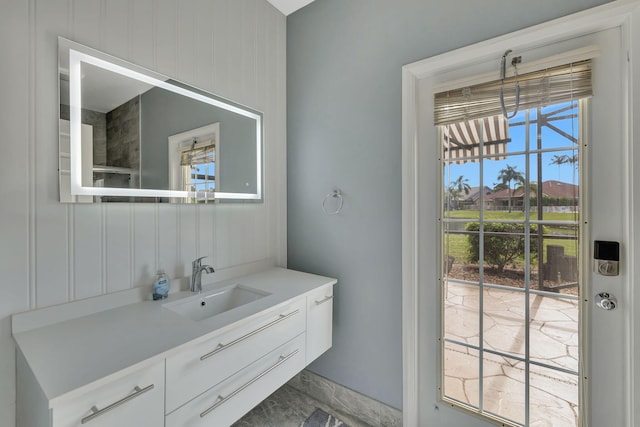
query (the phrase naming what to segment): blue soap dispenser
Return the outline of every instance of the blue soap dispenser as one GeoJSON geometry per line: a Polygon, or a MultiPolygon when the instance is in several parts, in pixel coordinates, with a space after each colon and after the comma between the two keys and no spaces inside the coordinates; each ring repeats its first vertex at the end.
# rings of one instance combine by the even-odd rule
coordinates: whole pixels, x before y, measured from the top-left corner
{"type": "Polygon", "coordinates": [[[154,281],[153,288],[153,300],[158,300],[162,299],[167,298],[169,291],[169,280],[167,276],[161,268],[157,273],[154,281]]]}

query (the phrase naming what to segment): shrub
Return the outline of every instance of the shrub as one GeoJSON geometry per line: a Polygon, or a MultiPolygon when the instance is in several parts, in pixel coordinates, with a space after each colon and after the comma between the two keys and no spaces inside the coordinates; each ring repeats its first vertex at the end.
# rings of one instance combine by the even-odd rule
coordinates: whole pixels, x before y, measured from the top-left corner
{"type": "MultiPolygon", "coordinates": [[[[524,257],[525,253],[525,245],[524,224],[502,223],[484,223],[484,262],[496,268],[498,272],[502,272],[506,265],[524,257]]],[[[468,250],[468,262],[479,262],[480,255],[479,235],[480,223],[470,223],[466,226],[465,230],[472,233],[467,236],[469,245],[468,250]]],[[[530,228],[530,250],[532,261],[537,253],[537,235],[538,231],[537,227],[532,225],[530,228]]]]}

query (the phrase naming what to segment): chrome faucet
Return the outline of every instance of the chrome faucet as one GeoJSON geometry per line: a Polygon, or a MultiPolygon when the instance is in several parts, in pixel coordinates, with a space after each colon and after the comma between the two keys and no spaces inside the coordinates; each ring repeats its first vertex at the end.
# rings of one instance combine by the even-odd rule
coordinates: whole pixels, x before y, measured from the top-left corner
{"type": "Polygon", "coordinates": [[[191,292],[202,292],[201,276],[203,271],[209,274],[214,272],[213,266],[207,265],[202,265],[201,262],[202,259],[207,258],[206,257],[201,257],[192,262],[192,270],[191,283],[190,288],[191,292]]]}

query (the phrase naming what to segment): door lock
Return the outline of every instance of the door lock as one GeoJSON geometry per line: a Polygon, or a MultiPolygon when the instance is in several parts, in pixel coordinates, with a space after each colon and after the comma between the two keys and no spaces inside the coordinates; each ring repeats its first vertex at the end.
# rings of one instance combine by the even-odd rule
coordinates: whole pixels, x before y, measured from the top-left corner
{"type": "Polygon", "coordinates": [[[614,310],[617,306],[617,302],[616,297],[606,292],[601,292],[595,296],[596,307],[597,306],[605,310],[614,310]]]}

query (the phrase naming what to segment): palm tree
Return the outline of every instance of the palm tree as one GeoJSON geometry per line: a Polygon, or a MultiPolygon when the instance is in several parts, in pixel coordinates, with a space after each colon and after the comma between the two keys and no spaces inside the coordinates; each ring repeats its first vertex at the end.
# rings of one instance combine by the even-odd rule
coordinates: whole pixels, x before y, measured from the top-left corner
{"type": "MultiPolygon", "coordinates": [[[[551,160],[549,164],[552,165],[557,165],[558,167],[558,178],[560,178],[560,166],[569,163],[571,163],[571,159],[568,155],[564,154],[562,155],[554,155],[551,160]]],[[[574,156],[576,161],[577,161],[577,156],[574,156]]]]}
{"type": "Polygon", "coordinates": [[[461,175],[457,180],[451,182],[449,186],[449,192],[452,197],[456,200],[456,207],[459,208],[459,202],[458,198],[460,194],[464,192],[465,195],[469,195],[471,188],[468,183],[468,179],[461,175]]]}
{"type": "MultiPolygon", "coordinates": [[[[525,191],[525,183],[523,179],[522,181],[518,181],[515,187],[514,186],[514,191],[520,190],[525,191]]],[[[537,182],[530,182],[529,185],[529,189],[530,193],[534,193],[537,192],[537,182]]],[[[507,187],[505,185],[505,187],[503,189],[507,187]]]]}
{"type": "Polygon", "coordinates": [[[578,156],[579,155],[575,154],[573,156],[563,155],[554,155],[550,163],[551,165],[555,164],[559,166],[563,164],[567,164],[567,163],[575,166],[578,161],[578,156]]]}
{"type": "Polygon", "coordinates": [[[453,186],[449,186],[448,191],[448,200],[449,200],[447,209],[457,209],[457,205],[458,205],[457,201],[458,199],[459,193],[453,186]]]}
{"type": "MultiPolygon", "coordinates": [[[[577,182],[575,177],[579,162],[579,158],[577,153],[571,156],[565,155],[554,155],[550,163],[551,165],[555,164],[558,165],[558,170],[560,170],[560,165],[569,164],[573,166],[572,171],[573,169],[573,183],[577,182]]],[[[574,187],[574,192],[573,197],[574,201],[578,198],[574,187]]]]}
{"type": "Polygon", "coordinates": [[[508,202],[508,212],[511,213],[512,211],[512,205],[511,200],[513,195],[513,191],[511,188],[511,182],[523,182],[524,180],[522,173],[516,170],[516,166],[507,165],[506,168],[500,171],[497,179],[503,182],[502,183],[507,185],[509,195],[508,202]]]}
{"type": "Polygon", "coordinates": [[[549,164],[551,165],[555,165],[554,164],[559,166],[566,163],[568,160],[568,156],[566,155],[554,155],[549,164]]]}
{"type": "Polygon", "coordinates": [[[468,183],[469,180],[463,176],[459,176],[459,178],[451,183],[450,186],[454,188],[460,193],[464,192],[467,196],[470,192],[471,188],[468,183]]]}
{"type": "Polygon", "coordinates": [[[501,183],[494,183],[492,189],[493,192],[496,192],[501,191],[507,189],[507,185],[505,183],[499,182],[501,183]]]}
{"type": "MultiPolygon", "coordinates": [[[[528,197],[525,193],[526,187],[525,182],[523,179],[522,181],[518,181],[516,185],[514,187],[514,192],[520,190],[523,192],[523,204],[522,209],[524,213],[525,206],[524,201],[524,197],[528,197]]],[[[532,192],[537,197],[538,182],[529,182],[529,200],[531,200],[531,196],[532,192]]],[[[505,187],[506,189],[506,184],[505,187]]]]}

